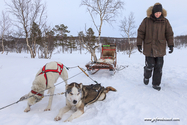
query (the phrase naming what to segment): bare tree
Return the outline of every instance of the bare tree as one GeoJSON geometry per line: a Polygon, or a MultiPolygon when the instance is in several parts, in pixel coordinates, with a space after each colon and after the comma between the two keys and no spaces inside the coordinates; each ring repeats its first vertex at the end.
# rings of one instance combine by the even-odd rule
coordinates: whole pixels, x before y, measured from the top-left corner
{"type": "Polygon", "coordinates": [[[86,27],[85,29],[86,35],[84,35],[83,31],[79,32],[78,37],[79,35],[79,42],[81,43],[82,47],[89,51],[91,54],[91,60],[92,62],[96,62],[97,60],[97,56],[96,58],[95,50],[100,46],[95,46],[95,40],[96,42],[95,38],[94,33],[92,29],[93,28],[89,28],[86,32],[86,27]]]}
{"type": "Polygon", "coordinates": [[[93,46],[89,44],[86,44],[89,42],[85,40],[84,37],[82,30],[81,33],[80,31],[78,35],[79,37],[79,42],[82,44],[80,45],[84,47],[82,48],[84,48],[90,52],[91,54],[91,61],[93,62],[97,62],[97,57],[95,53],[95,50],[100,46],[97,45],[96,47],[95,45],[93,46]]]}
{"type": "Polygon", "coordinates": [[[8,31],[11,25],[11,22],[9,17],[6,12],[5,14],[2,10],[2,20],[0,24],[1,32],[0,36],[1,34],[2,46],[2,50],[3,48],[2,53],[3,55],[4,51],[4,42],[3,44],[4,40],[4,36],[9,34],[5,34],[9,32],[8,31]]]}
{"type": "Polygon", "coordinates": [[[15,16],[16,18],[15,22],[18,22],[15,24],[19,29],[23,29],[24,31],[25,36],[26,40],[27,46],[29,49],[31,56],[31,58],[35,58],[36,55],[34,51],[29,43],[29,37],[31,29],[33,22],[37,22],[35,23],[40,24],[41,20],[44,15],[45,7],[46,6],[42,5],[41,0],[11,0],[11,2],[10,4],[6,3],[8,7],[9,12],[15,16]]]}
{"type": "MultiPolygon", "coordinates": [[[[91,17],[95,27],[98,33],[98,39],[97,43],[99,43],[101,35],[102,27],[103,23],[106,22],[110,24],[114,21],[115,21],[115,17],[119,14],[119,10],[123,9],[124,2],[120,0],[82,0],[81,5],[81,6],[85,6],[87,7],[87,11],[88,11],[91,17]],[[97,21],[95,20],[94,16],[99,16],[99,25],[96,24],[97,21]]],[[[90,53],[94,52],[98,45],[98,44],[94,47],[89,47],[90,53]]],[[[95,54],[92,55],[95,55],[94,60],[95,61],[97,61],[97,58],[95,54]]]]}
{"type": "Polygon", "coordinates": [[[127,37],[128,38],[129,48],[129,57],[130,59],[130,55],[132,54],[132,49],[133,49],[131,45],[130,37],[132,37],[137,33],[133,30],[136,28],[135,23],[135,18],[133,12],[131,12],[128,18],[128,20],[125,16],[124,18],[121,22],[120,29],[124,34],[122,34],[123,37],[127,37]]]}

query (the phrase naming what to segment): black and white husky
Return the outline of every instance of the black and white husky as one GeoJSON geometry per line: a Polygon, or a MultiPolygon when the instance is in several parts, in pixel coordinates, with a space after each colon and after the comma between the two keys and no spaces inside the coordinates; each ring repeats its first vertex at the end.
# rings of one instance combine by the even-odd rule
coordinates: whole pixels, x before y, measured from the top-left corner
{"type": "Polygon", "coordinates": [[[66,98],[66,106],[63,108],[61,108],[58,114],[55,118],[54,120],[56,121],[61,120],[61,119],[63,115],[64,114],[73,108],[77,111],[75,112],[66,120],[63,122],[68,122],[73,120],[74,119],[78,117],[84,113],[84,106],[88,105],[89,104],[93,103],[97,101],[101,101],[105,99],[106,97],[106,93],[108,93],[108,91],[115,91],[117,90],[112,87],[107,87],[105,88],[99,84],[91,85],[82,85],[82,83],[79,84],[74,82],[66,86],[66,94],[65,92],[66,98]]]}
{"type": "MultiPolygon", "coordinates": [[[[27,107],[24,111],[24,112],[28,112],[30,111],[30,107],[41,100],[43,97],[44,92],[47,88],[48,90],[48,94],[53,95],[55,90],[54,83],[56,83],[57,80],[60,76],[65,82],[67,86],[67,84],[68,74],[66,69],[63,65],[62,63],[58,62],[52,62],[48,63],[40,69],[36,75],[34,80],[32,84],[31,91],[20,99],[26,99],[28,100],[27,107]]],[[[48,105],[45,111],[49,111],[51,108],[53,97],[54,96],[50,96],[49,99],[48,105]]]]}

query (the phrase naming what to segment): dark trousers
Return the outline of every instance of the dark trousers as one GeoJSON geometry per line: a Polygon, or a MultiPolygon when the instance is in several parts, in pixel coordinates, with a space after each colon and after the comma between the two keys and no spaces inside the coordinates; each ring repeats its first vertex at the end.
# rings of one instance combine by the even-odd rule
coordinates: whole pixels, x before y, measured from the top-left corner
{"type": "Polygon", "coordinates": [[[146,55],[145,60],[144,74],[144,78],[149,79],[152,75],[152,70],[153,72],[152,83],[153,85],[157,85],[159,86],[161,82],[162,72],[163,63],[164,63],[163,57],[147,57],[146,55]]]}

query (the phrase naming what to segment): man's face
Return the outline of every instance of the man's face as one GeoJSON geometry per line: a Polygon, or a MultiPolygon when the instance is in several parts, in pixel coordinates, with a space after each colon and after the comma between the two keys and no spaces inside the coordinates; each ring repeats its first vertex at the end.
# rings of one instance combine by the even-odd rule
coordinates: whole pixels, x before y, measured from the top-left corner
{"type": "Polygon", "coordinates": [[[156,18],[159,18],[161,16],[162,12],[157,12],[154,14],[156,18]]]}

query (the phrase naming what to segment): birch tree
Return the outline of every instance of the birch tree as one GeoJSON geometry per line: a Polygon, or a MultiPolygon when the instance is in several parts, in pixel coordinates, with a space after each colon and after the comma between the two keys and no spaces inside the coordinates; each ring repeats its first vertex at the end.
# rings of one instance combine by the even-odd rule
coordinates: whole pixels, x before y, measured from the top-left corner
{"type": "MultiPolygon", "coordinates": [[[[120,10],[123,9],[124,2],[120,0],[82,0],[81,5],[82,6],[86,6],[89,13],[92,19],[94,25],[98,33],[98,37],[97,44],[95,47],[89,47],[90,52],[91,54],[97,56],[91,52],[95,52],[95,50],[92,50],[97,48],[98,44],[100,41],[101,34],[102,30],[103,23],[106,22],[110,24],[115,21],[115,17],[119,14],[120,10]],[[96,21],[97,17],[99,17],[99,21],[96,21]],[[96,19],[95,17],[96,15],[96,19]],[[100,23],[97,23],[98,22],[100,23]]],[[[94,61],[97,61],[97,57],[94,57],[94,61]]]]}
{"type": "Polygon", "coordinates": [[[26,40],[27,46],[30,52],[31,58],[35,58],[36,55],[29,42],[29,38],[31,30],[31,28],[33,24],[33,22],[37,22],[35,23],[40,24],[42,17],[44,16],[46,7],[40,2],[43,0],[11,0],[11,4],[7,3],[5,4],[8,6],[8,10],[15,18],[14,17],[15,26],[19,27],[17,28],[19,29],[23,29],[24,31],[25,36],[26,40]]]}
{"type": "Polygon", "coordinates": [[[1,54],[5,53],[4,52],[4,39],[5,35],[9,35],[5,33],[8,33],[8,31],[11,25],[11,22],[9,16],[7,15],[8,14],[3,11],[2,12],[2,21],[0,23],[0,27],[1,33],[0,31],[1,35],[0,33],[1,37],[2,45],[2,53],[1,54]]]}
{"type": "Polygon", "coordinates": [[[135,18],[133,13],[132,11],[128,17],[128,20],[125,16],[124,18],[121,22],[120,26],[119,26],[121,31],[122,31],[123,34],[122,35],[123,37],[127,37],[128,38],[129,48],[129,59],[131,54],[132,54],[132,49],[133,49],[131,45],[130,37],[132,37],[137,33],[133,30],[136,28],[135,23],[135,18]]]}

